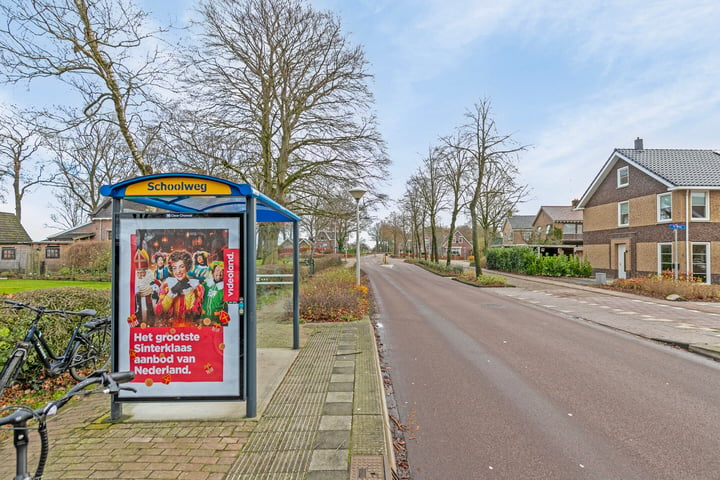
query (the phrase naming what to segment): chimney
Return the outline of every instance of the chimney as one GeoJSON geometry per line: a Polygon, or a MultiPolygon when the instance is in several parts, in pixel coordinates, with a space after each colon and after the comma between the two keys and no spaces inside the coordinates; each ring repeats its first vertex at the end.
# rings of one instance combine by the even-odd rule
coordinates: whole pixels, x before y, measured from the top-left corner
{"type": "Polygon", "coordinates": [[[637,137],[634,142],[634,149],[637,150],[643,150],[643,139],[642,139],[639,137],[637,137]]]}

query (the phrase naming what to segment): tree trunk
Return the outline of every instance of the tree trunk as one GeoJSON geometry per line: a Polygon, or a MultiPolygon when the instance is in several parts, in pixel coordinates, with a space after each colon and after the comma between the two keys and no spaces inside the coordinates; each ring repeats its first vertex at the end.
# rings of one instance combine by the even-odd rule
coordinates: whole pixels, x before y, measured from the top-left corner
{"type": "Polygon", "coordinates": [[[96,64],[101,73],[101,77],[104,81],[110,93],[118,123],[119,130],[126,142],[133,160],[141,175],[147,175],[152,174],[152,168],[144,161],[142,156],[130,131],[125,108],[125,99],[124,99],[112,68],[111,63],[100,49],[95,34],[94,28],[90,21],[87,3],[83,0],[75,0],[79,15],[83,23],[85,40],[90,49],[89,53],[92,59],[96,64]]]}
{"type": "Polygon", "coordinates": [[[482,251],[480,244],[480,235],[477,214],[477,201],[473,200],[470,204],[470,211],[472,226],[473,248],[475,268],[475,276],[478,277],[482,275],[482,269],[480,265],[480,258],[482,251]]]}
{"type": "Polygon", "coordinates": [[[450,266],[451,262],[452,250],[452,242],[454,235],[455,227],[457,219],[457,214],[455,210],[454,210],[451,217],[450,228],[448,239],[448,244],[446,254],[447,258],[446,259],[446,266],[450,266]]]}

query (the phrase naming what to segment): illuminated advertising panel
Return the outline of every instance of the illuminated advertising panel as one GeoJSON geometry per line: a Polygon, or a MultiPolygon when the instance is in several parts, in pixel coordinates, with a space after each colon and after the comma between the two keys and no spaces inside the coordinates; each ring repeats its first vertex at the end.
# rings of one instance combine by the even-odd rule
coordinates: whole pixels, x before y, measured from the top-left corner
{"type": "Polygon", "coordinates": [[[197,216],[178,214],[121,214],[118,219],[118,233],[116,237],[116,308],[117,370],[133,370],[136,374],[132,385],[138,393],[121,391],[120,399],[205,399],[212,398],[235,399],[243,397],[243,267],[241,259],[243,216],[197,216]]]}

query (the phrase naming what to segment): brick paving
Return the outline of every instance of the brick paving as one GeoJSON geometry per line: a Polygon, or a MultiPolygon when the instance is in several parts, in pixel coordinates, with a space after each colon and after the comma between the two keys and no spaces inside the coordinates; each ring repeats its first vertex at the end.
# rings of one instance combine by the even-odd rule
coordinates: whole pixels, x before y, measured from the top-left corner
{"type": "MultiPolygon", "coordinates": [[[[384,467],[387,450],[386,421],[379,369],[372,325],[367,320],[359,322],[311,326],[313,333],[278,387],[261,418],[230,421],[109,422],[109,399],[102,395],[93,395],[71,403],[49,421],[50,455],[44,478],[63,479],[80,479],[261,480],[328,480],[358,478],[353,456],[364,462],[370,459],[374,472],[362,466],[362,474],[372,473],[372,478],[385,479],[384,467]]],[[[10,431],[2,431],[0,437],[0,478],[12,478],[14,474],[14,451],[10,431]]],[[[39,441],[36,434],[31,439],[30,469],[35,469],[39,441]]]]}

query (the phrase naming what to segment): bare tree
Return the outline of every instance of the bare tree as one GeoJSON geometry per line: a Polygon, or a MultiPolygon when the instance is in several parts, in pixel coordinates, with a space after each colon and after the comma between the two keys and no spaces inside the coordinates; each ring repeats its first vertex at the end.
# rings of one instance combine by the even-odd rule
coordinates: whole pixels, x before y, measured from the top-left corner
{"type": "Polygon", "coordinates": [[[426,209],[417,185],[414,181],[406,183],[406,190],[402,199],[403,211],[407,212],[410,226],[412,250],[413,257],[418,258],[420,254],[424,254],[427,258],[427,252],[425,238],[425,233],[426,209]]]}
{"type": "Polygon", "coordinates": [[[82,224],[87,221],[88,215],[82,202],[79,198],[63,188],[54,192],[54,197],[57,203],[53,206],[54,212],[50,214],[50,219],[53,223],[45,226],[61,230],[67,230],[82,224]]]}
{"type": "Polygon", "coordinates": [[[216,120],[202,111],[189,110],[183,102],[169,104],[170,108],[166,109],[165,127],[160,141],[164,151],[165,160],[173,162],[173,168],[194,173],[232,179],[241,183],[254,183],[242,170],[238,170],[234,165],[243,165],[250,162],[255,162],[257,157],[249,154],[248,140],[238,136],[229,136],[212,124],[216,120]]]}
{"type": "Polygon", "coordinates": [[[524,201],[528,194],[528,186],[524,184],[518,184],[517,180],[519,173],[517,166],[512,160],[513,156],[509,155],[501,164],[489,164],[483,179],[483,187],[480,201],[477,205],[478,210],[476,215],[477,221],[483,236],[483,244],[487,246],[491,245],[504,220],[509,212],[514,210],[518,204],[524,201]]]}
{"type": "Polygon", "coordinates": [[[48,184],[54,177],[47,173],[46,164],[37,157],[42,145],[42,136],[36,124],[29,114],[21,112],[15,107],[9,107],[7,113],[0,113],[0,180],[9,179],[15,207],[15,214],[20,221],[22,217],[22,202],[25,195],[38,185],[48,184]]]}
{"type": "Polygon", "coordinates": [[[446,185],[449,198],[450,224],[447,241],[446,266],[451,264],[452,242],[460,212],[466,208],[469,199],[467,194],[470,190],[471,180],[470,176],[472,171],[473,165],[471,157],[466,150],[451,147],[455,145],[460,145],[462,140],[457,132],[455,137],[445,137],[441,139],[442,145],[440,155],[442,164],[443,180],[446,185]]]}
{"type": "MultiPolygon", "coordinates": [[[[224,167],[250,182],[274,200],[291,208],[301,195],[296,190],[311,183],[303,180],[321,177],[345,189],[359,180],[368,187],[384,179],[389,161],[371,109],[374,101],[367,85],[369,77],[363,48],[349,44],[343,36],[338,19],[329,13],[316,11],[302,0],[215,0],[201,3],[202,45],[188,61],[187,68],[191,89],[189,95],[207,115],[222,138],[233,139],[235,148],[245,148],[242,153],[226,160],[224,167]]],[[[277,235],[273,230],[263,235],[261,243],[272,248],[263,253],[264,262],[273,262],[277,235]]]]}
{"type": "Polygon", "coordinates": [[[438,217],[440,213],[445,207],[446,201],[447,185],[443,178],[442,163],[440,151],[437,147],[429,147],[428,154],[423,160],[423,164],[415,175],[413,175],[409,181],[414,183],[421,198],[430,224],[431,242],[431,261],[438,263],[439,261],[437,234],[437,228],[438,217]]]}
{"type": "Polygon", "coordinates": [[[346,191],[334,190],[327,199],[325,206],[327,217],[332,229],[335,233],[335,237],[337,241],[338,253],[345,251],[355,223],[356,215],[356,208],[355,201],[348,195],[346,191]]]}
{"type": "Polygon", "coordinates": [[[30,81],[41,78],[56,78],[65,83],[82,96],[84,118],[94,121],[107,120],[117,125],[137,171],[141,174],[150,174],[153,169],[145,160],[138,141],[138,131],[142,129],[151,85],[158,79],[158,50],[145,48],[149,40],[157,33],[146,30],[146,13],[139,10],[126,0],[6,0],[0,6],[5,21],[0,27],[0,63],[5,66],[1,73],[6,82],[30,81]]]}
{"type": "Polygon", "coordinates": [[[527,148],[527,146],[521,145],[514,141],[511,135],[499,133],[492,115],[491,102],[489,98],[484,98],[474,105],[472,109],[465,112],[466,123],[460,126],[454,141],[449,142],[450,146],[464,152],[472,159],[473,166],[471,191],[472,195],[468,204],[472,223],[473,249],[475,257],[475,276],[481,276],[480,256],[490,245],[486,242],[482,242],[480,230],[481,226],[478,216],[481,202],[487,200],[487,181],[486,176],[491,168],[502,169],[507,163],[509,157],[527,148]]]}
{"type": "Polygon", "coordinates": [[[97,209],[102,199],[99,188],[103,185],[115,183],[133,175],[134,168],[118,130],[109,124],[84,124],[66,132],[61,136],[54,136],[49,139],[49,147],[54,154],[54,163],[58,172],[57,180],[52,184],[56,189],[55,196],[59,203],[55,213],[49,217],[59,228],[72,228],[88,220],[90,214],[97,209]]]}

